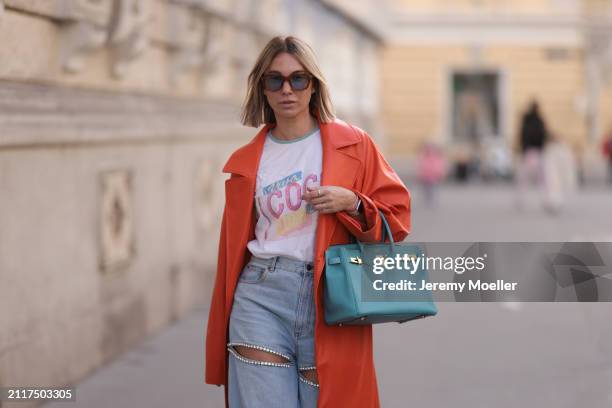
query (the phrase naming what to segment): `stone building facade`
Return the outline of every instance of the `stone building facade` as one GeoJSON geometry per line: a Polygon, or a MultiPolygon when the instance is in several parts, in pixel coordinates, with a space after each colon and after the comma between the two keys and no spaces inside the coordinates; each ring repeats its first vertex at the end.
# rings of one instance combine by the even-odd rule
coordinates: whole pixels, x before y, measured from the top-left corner
{"type": "Polygon", "coordinates": [[[612,127],[612,3],[608,0],[388,0],[386,4],[385,45],[381,66],[382,110],[388,145],[398,164],[415,153],[423,141],[435,141],[449,150],[463,139],[473,137],[478,139],[481,145],[499,146],[511,151],[516,149],[521,116],[531,99],[537,99],[551,130],[572,145],[583,161],[588,172],[591,164],[600,171],[604,169],[598,143],[606,130],[612,127]],[[477,118],[471,124],[464,118],[471,114],[477,118]]]}
{"type": "Polygon", "coordinates": [[[0,328],[0,386],[71,384],[147,336],[155,333],[199,304],[208,304],[214,272],[220,216],[224,199],[222,166],[231,151],[251,138],[256,130],[239,126],[239,109],[245,92],[246,78],[259,50],[272,35],[293,33],[311,43],[329,80],[338,115],[376,133],[378,109],[378,71],[379,35],[331,1],[229,0],[0,0],[0,328]]]}

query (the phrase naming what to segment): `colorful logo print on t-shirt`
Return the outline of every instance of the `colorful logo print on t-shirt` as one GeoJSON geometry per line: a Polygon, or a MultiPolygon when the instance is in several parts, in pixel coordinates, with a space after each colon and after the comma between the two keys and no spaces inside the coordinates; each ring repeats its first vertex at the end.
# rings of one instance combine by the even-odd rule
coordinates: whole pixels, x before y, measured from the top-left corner
{"type": "Polygon", "coordinates": [[[318,185],[319,177],[315,174],[309,174],[304,178],[302,171],[297,171],[274,182],[262,188],[261,194],[256,201],[261,216],[266,218],[268,222],[265,233],[265,240],[278,240],[293,236],[303,235],[315,228],[315,218],[314,209],[302,199],[302,195],[307,191],[305,187],[318,185]]]}

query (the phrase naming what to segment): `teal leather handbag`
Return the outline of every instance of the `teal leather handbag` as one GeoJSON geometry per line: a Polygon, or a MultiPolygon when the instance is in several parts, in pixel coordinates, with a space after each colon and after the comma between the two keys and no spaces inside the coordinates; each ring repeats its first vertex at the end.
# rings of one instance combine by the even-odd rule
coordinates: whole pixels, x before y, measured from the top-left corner
{"type": "Polygon", "coordinates": [[[358,241],[348,244],[330,246],[325,252],[324,311],[325,322],[329,325],[359,325],[392,322],[400,323],[437,314],[437,309],[431,291],[425,290],[412,291],[380,290],[383,281],[388,282],[392,280],[399,282],[410,280],[420,287],[422,281],[429,281],[426,269],[422,267],[416,268],[410,273],[405,270],[380,270],[385,258],[408,259],[421,256],[422,252],[416,244],[395,244],[388,223],[381,211],[379,211],[384,226],[381,243],[363,243],[358,241]],[[389,237],[389,243],[385,243],[385,235],[389,237]]]}

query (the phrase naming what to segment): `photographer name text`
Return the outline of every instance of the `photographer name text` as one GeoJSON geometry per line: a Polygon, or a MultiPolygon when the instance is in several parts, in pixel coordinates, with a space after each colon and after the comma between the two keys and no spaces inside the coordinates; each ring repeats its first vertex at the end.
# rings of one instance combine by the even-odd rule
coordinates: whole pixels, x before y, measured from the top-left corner
{"type": "Polygon", "coordinates": [[[372,283],[374,290],[381,291],[420,291],[424,290],[433,291],[444,291],[463,292],[465,289],[479,291],[515,291],[519,282],[509,282],[499,279],[494,282],[483,281],[479,280],[469,280],[466,282],[430,282],[425,280],[413,281],[404,279],[396,282],[386,282],[382,280],[376,280],[372,283]]]}

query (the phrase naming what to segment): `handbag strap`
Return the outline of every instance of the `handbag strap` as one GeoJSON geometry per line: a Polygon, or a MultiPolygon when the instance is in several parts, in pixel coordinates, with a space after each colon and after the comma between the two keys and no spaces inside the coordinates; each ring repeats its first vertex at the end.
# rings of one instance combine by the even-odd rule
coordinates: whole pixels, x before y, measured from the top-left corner
{"type": "MultiPolygon", "coordinates": [[[[394,245],[394,240],[391,232],[390,227],[382,211],[378,209],[378,212],[382,220],[383,225],[381,239],[381,243],[385,242],[386,237],[389,237],[390,243],[390,245],[394,245]]],[[[357,240],[355,236],[351,234],[351,238],[353,242],[360,244],[360,248],[362,243],[358,240],[357,240]]]]}
{"type": "Polygon", "coordinates": [[[382,211],[378,210],[383,223],[383,228],[382,232],[381,243],[384,243],[387,235],[389,239],[391,244],[394,244],[394,240],[391,232],[390,227],[382,211]]]}

